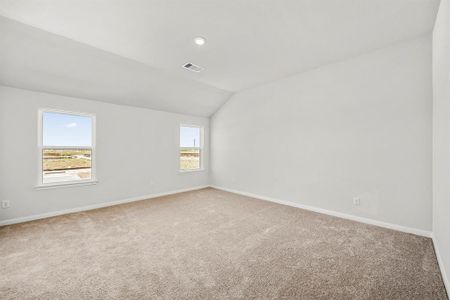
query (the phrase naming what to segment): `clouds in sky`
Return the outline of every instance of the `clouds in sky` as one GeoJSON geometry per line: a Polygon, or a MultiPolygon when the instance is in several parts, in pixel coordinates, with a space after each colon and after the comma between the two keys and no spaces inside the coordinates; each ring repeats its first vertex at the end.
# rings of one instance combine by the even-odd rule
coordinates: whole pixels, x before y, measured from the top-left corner
{"type": "Polygon", "coordinates": [[[73,122],[71,123],[69,123],[65,125],[65,127],[70,128],[72,128],[77,127],[77,123],[73,122]]]}

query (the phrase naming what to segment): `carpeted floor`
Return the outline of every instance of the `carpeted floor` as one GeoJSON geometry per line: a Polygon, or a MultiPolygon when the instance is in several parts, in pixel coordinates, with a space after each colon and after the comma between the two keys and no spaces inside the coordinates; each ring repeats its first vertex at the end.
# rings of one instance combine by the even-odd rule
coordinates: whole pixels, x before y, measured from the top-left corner
{"type": "Polygon", "coordinates": [[[245,299],[447,299],[430,239],[363,224],[211,189],[196,191],[10,226],[0,227],[0,299],[245,299]]]}

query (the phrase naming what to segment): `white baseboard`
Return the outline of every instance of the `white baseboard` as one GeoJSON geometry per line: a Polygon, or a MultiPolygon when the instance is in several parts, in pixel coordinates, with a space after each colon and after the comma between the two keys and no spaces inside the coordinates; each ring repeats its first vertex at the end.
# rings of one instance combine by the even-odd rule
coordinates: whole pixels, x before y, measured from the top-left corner
{"type": "Polygon", "coordinates": [[[438,263],[441,273],[444,284],[447,291],[447,295],[450,291],[450,283],[449,278],[447,275],[444,265],[444,263],[440,254],[439,246],[438,242],[436,238],[433,233],[432,239],[433,241],[434,248],[436,255],[438,263]]]}
{"type": "Polygon", "coordinates": [[[204,185],[189,188],[176,190],[167,192],[159,193],[133,197],[115,201],[101,203],[85,206],[67,209],[51,212],[16,218],[4,220],[0,221],[0,226],[2,226],[20,223],[62,215],[79,212],[91,210],[106,207],[137,201],[160,197],[179,193],[202,189],[210,186],[204,185]]]}
{"type": "MultiPolygon", "coordinates": [[[[412,228],[394,224],[348,214],[324,209],[292,202],[240,191],[213,185],[210,185],[212,188],[263,200],[316,212],[338,217],[377,226],[427,237],[432,237],[432,233],[428,231],[412,228]]],[[[208,187],[208,185],[199,186],[160,193],[138,196],[115,201],[107,202],[85,206],[34,215],[10,219],[0,221],[0,226],[8,225],[46,218],[56,216],[72,213],[85,211],[126,203],[165,196],[184,192],[202,189],[208,187]]]]}
{"type": "Polygon", "coordinates": [[[353,215],[345,213],[338,212],[316,207],[301,204],[289,201],[282,200],[246,192],[231,189],[213,185],[210,187],[217,189],[229,192],[263,200],[299,208],[341,218],[359,222],[404,232],[426,237],[432,237],[432,232],[424,230],[413,228],[385,222],[363,217],[353,215]]]}

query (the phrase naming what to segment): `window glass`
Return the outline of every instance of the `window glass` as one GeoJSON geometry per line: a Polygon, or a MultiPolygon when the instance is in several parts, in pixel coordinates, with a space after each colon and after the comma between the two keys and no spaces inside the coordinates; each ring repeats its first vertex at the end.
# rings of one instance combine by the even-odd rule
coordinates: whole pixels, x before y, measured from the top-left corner
{"type": "Polygon", "coordinates": [[[201,168],[201,135],[202,131],[200,127],[180,126],[180,170],[195,170],[201,168]]]}
{"type": "Polygon", "coordinates": [[[87,116],[83,116],[51,112],[43,112],[43,146],[75,146],[92,147],[92,118],[87,116]]]}
{"type": "Polygon", "coordinates": [[[92,147],[93,125],[92,117],[71,114],[51,112],[42,112],[42,183],[46,184],[52,183],[76,181],[92,179],[92,165],[93,151],[92,147]]]}

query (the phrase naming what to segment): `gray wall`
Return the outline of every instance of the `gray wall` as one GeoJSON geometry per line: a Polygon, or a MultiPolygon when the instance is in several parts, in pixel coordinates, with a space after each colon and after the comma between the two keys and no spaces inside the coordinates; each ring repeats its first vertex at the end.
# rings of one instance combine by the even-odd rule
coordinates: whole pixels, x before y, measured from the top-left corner
{"type": "MultiPolygon", "coordinates": [[[[4,87],[0,87],[0,200],[11,200],[11,209],[0,209],[0,221],[4,220],[120,200],[132,197],[166,192],[208,184],[208,172],[179,173],[178,149],[179,143],[179,123],[205,125],[205,138],[209,136],[209,119],[104,103],[4,87]],[[97,124],[97,178],[100,182],[96,185],[42,190],[36,190],[37,178],[37,112],[39,108],[52,108],[96,114],[97,124]]],[[[205,139],[205,165],[208,170],[208,149],[209,141],[205,139]]]]}
{"type": "Polygon", "coordinates": [[[436,23],[433,36],[433,90],[434,94],[433,137],[433,194],[434,198],[433,225],[433,233],[437,252],[440,258],[448,290],[449,289],[450,261],[450,2],[447,0],[441,0],[441,4],[436,23]]]}
{"type": "Polygon", "coordinates": [[[401,43],[348,60],[329,65],[285,79],[238,93],[231,98],[211,119],[211,183],[221,187],[373,219],[422,230],[431,230],[432,194],[431,174],[432,170],[431,125],[432,107],[431,58],[431,40],[429,35],[418,39],[401,43]],[[352,198],[356,196],[361,198],[361,206],[354,206],[352,198]]]}

